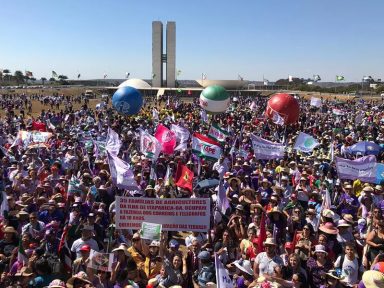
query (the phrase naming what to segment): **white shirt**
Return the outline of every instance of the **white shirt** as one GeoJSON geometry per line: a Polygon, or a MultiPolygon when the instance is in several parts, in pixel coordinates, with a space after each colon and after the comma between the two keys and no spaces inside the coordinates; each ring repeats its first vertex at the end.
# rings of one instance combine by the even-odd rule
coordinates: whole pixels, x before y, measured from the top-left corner
{"type": "Polygon", "coordinates": [[[341,265],[342,271],[342,276],[346,276],[345,277],[342,281],[344,283],[351,284],[349,285],[357,284],[358,282],[358,274],[359,270],[358,261],[356,257],[352,261],[348,259],[349,258],[345,255],[343,263],[340,263],[341,259],[341,256],[338,257],[335,263],[335,267],[340,267],[341,265]]]}
{"type": "Polygon", "coordinates": [[[229,170],[228,166],[225,162],[225,159],[220,165],[219,161],[215,163],[214,162],[213,169],[214,170],[216,170],[219,174],[220,177],[223,177],[225,173],[229,170]]]}
{"type": "Polygon", "coordinates": [[[77,258],[81,257],[81,255],[80,248],[84,245],[89,245],[91,249],[95,251],[99,251],[99,247],[96,241],[92,238],[89,239],[85,241],[81,238],[80,238],[73,242],[71,249],[72,252],[76,252],[77,258]]]}
{"type": "Polygon", "coordinates": [[[196,240],[198,241],[200,245],[203,245],[207,239],[207,236],[205,234],[201,233],[200,233],[196,236],[192,235],[192,234],[187,236],[185,240],[185,243],[187,248],[191,246],[193,241],[196,240]]]}
{"type": "Polygon", "coordinates": [[[271,275],[275,272],[274,268],[278,266],[283,267],[284,263],[280,256],[275,255],[272,259],[268,257],[266,252],[262,252],[257,255],[257,256],[255,260],[255,263],[259,264],[259,275],[267,274],[271,275]]]}

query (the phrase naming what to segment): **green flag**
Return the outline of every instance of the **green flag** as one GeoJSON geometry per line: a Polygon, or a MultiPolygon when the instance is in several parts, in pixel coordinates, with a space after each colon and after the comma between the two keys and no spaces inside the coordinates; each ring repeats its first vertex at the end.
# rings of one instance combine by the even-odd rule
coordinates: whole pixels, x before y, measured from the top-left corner
{"type": "Polygon", "coordinates": [[[343,81],[344,80],[344,76],[338,75],[336,75],[336,81],[343,81]]]}
{"type": "Polygon", "coordinates": [[[52,71],[52,78],[58,78],[58,74],[54,71],[52,71]]]}

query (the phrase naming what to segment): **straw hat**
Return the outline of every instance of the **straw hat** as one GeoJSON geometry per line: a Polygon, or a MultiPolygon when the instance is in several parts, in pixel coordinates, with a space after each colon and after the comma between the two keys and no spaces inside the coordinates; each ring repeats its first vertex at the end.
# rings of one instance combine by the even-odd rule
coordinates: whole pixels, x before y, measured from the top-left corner
{"type": "Polygon", "coordinates": [[[127,249],[127,246],[123,244],[120,244],[118,248],[113,249],[112,252],[114,252],[123,251],[125,255],[126,256],[130,256],[130,254],[127,249]]]}
{"type": "Polygon", "coordinates": [[[348,223],[352,225],[354,224],[354,220],[352,215],[350,214],[344,214],[343,217],[344,220],[348,223]]]}
{"type": "Polygon", "coordinates": [[[70,278],[67,282],[67,286],[70,288],[74,288],[73,287],[74,282],[76,279],[81,281],[85,283],[92,284],[92,283],[89,279],[88,275],[83,271],[80,271],[75,275],[70,278]]]}
{"type": "Polygon", "coordinates": [[[286,216],[285,214],[281,212],[281,210],[277,207],[273,207],[273,209],[271,211],[267,212],[268,216],[271,216],[276,213],[277,214],[279,214],[281,216],[286,216]]]}
{"type": "Polygon", "coordinates": [[[255,190],[249,187],[244,188],[241,192],[244,194],[246,193],[244,192],[250,192],[255,193],[255,190]]]}
{"type": "Polygon", "coordinates": [[[384,274],[378,271],[370,270],[369,270],[365,272],[364,273],[362,277],[363,284],[364,284],[366,288],[384,288],[384,274]]]}
{"type": "Polygon", "coordinates": [[[154,190],[155,190],[151,185],[147,185],[147,188],[146,186],[145,191],[154,190]]]}
{"type": "Polygon", "coordinates": [[[20,271],[15,274],[15,276],[20,277],[25,277],[23,276],[27,277],[32,276],[34,274],[32,270],[28,267],[25,266],[21,268],[20,271]]]}
{"type": "Polygon", "coordinates": [[[234,179],[236,181],[239,186],[241,184],[241,180],[237,177],[232,177],[230,178],[229,178],[228,182],[231,183],[234,179]]]}
{"type": "MultiPolygon", "coordinates": [[[[367,192],[374,192],[374,190],[371,186],[367,186],[365,187],[364,187],[362,191],[367,192]]],[[[352,189],[352,186],[350,185],[347,186],[351,186],[352,189]]],[[[346,186],[345,188],[347,188],[346,186]]]]}
{"type": "Polygon", "coordinates": [[[268,184],[268,186],[271,186],[271,182],[266,178],[264,178],[261,182],[261,184],[265,184],[264,183],[268,184]]]}
{"type": "Polygon", "coordinates": [[[17,232],[14,228],[13,226],[8,226],[4,228],[3,233],[12,233],[17,234],[17,232]]]}
{"type": "Polygon", "coordinates": [[[265,242],[264,241],[264,245],[277,246],[276,242],[275,242],[274,238],[267,238],[265,242]]]}

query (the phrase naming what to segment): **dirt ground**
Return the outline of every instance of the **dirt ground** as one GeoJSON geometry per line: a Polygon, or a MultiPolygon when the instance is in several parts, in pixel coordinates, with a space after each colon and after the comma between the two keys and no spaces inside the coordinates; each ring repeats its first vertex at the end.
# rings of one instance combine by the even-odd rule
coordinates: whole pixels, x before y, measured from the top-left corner
{"type": "MultiPolygon", "coordinates": [[[[101,93],[95,89],[92,89],[92,87],[69,87],[71,88],[63,87],[58,88],[34,89],[23,89],[11,90],[11,92],[8,90],[0,90],[0,94],[20,94],[24,93],[29,94],[51,95],[56,94],[67,96],[76,96],[80,95],[86,91],[84,90],[91,89],[96,92],[96,99],[90,99],[89,107],[94,108],[97,104],[101,102],[101,93]]],[[[312,92],[299,92],[298,94],[302,97],[308,100],[312,97],[316,97],[325,99],[330,100],[334,100],[336,96],[336,98],[341,101],[346,101],[356,99],[355,97],[346,95],[327,94],[323,94],[312,92]]],[[[43,109],[48,110],[50,106],[46,106],[42,105],[39,101],[33,101],[32,112],[32,116],[38,116],[43,109]]],[[[373,97],[364,97],[364,99],[369,100],[381,101],[381,99],[373,97]]],[[[191,102],[193,98],[182,98],[182,101],[191,102]]],[[[74,104],[74,109],[78,109],[81,105],[77,103],[74,104]]],[[[6,111],[0,111],[0,116],[4,116],[6,111]]],[[[59,110],[64,109],[64,105],[61,105],[59,110]]],[[[113,91],[109,93],[112,95],[113,91]]],[[[20,111],[16,111],[16,113],[20,111]]]]}

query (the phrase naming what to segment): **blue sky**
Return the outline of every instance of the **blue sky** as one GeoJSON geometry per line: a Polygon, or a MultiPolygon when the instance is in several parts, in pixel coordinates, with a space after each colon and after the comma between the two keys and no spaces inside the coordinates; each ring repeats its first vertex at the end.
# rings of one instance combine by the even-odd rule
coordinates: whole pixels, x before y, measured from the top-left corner
{"type": "Polygon", "coordinates": [[[73,79],[80,72],[83,79],[101,78],[105,72],[109,78],[123,78],[126,72],[130,72],[132,78],[151,78],[151,27],[153,20],[176,21],[177,38],[176,67],[182,71],[179,79],[200,79],[202,73],[206,73],[208,79],[237,79],[239,73],[246,80],[262,80],[263,76],[271,81],[290,76],[311,77],[318,73],[324,81],[334,81],[336,75],[344,75],[347,81],[360,81],[365,74],[384,79],[383,35],[384,25],[384,0],[359,1],[355,0],[249,0],[245,1],[223,0],[160,1],[98,0],[72,0],[58,1],[46,0],[28,1],[14,0],[10,1],[0,0],[0,69],[33,71],[35,77],[50,77],[52,69],[73,79]]]}

